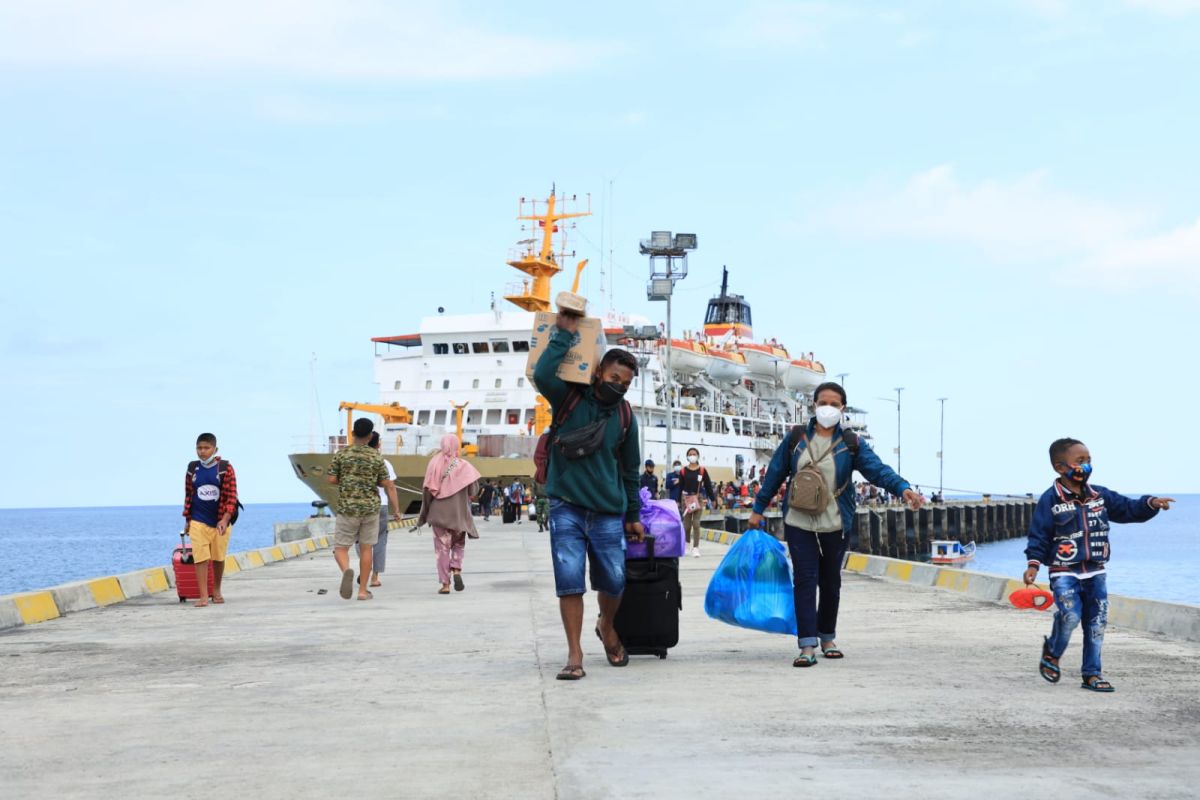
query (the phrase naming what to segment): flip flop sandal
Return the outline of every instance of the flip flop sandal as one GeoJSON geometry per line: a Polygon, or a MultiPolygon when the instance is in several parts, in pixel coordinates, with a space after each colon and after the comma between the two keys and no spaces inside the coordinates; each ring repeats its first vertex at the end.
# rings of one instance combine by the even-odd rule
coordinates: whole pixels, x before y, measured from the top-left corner
{"type": "Polygon", "coordinates": [[[844,653],[839,649],[835,647],[833,647],[826,649],[822,649],[822,654],[825,659],[840,659],[844,658],[844,653]]]}
{"type": "Polygon", "coordinates": [[[462,578],[461,573],[454,573],[453,578],[454,587],[455,591],[461,592],[465,589],[465,585],[462,578]]]}
{"type": "Polygon", "coordinates": [[[442,587],[436,592],[440,595],[447,595],[450,593],[450,589],[447,587],[442,587]]]}
{"type": "Polygon", "coordinates": [[[598,627],[595,628],[595,633],[602,643],[606,654],[606,659],[611,667],[625,667],[629,662],[629,656],[623,645],[619,641],[616,650],[610,650],[604,640],[598,627]],[[620,653],[620,657],[614,661],[613,658],[616,653],[620,653]]]}
{"type": "Polygon", "coordinates": [[[214,604],[224,604],[225,602],[223,596],[221,597],[215,597],[210,601],[214,604]]]}
{"type": "Polygon", "coordinates": [[[343,599],[349,600],[353,594],[354,576],[354,570],[348,569],[343,572],[339,593],[343,599]]]}
{"type": "Polygon", "coordinates": [[[576,681],[586,677],[586,672],[581,665],[565,665],[556,676],[556,680],[569,681],[576,681]]]}
{"type": "Polygon", "coordinates": [[[373,599],[373,593],[367,591],[365,596],[359,596],[357,599],[360,601],[364,601],[373,599]]]}
{"type": "Polygon", "coordinates": [[[805,668],[814,666],[818,663],[815,654],[806,655],[801,653],[793,662],[793,667],[805,668]]]}
{"type": "Polygon", "coordinates": [[[1057,659],[1053,659],[1048,650],[1048,641],[1044,641],[1041,658],[1038,666],[1039,674],[1048,682],[1054,684],[1058,683],[1061,678],[1061,670],[1057,663],[1057,659]]]}
{"type": "Polygon", "coordinates": [[[1109,682],[1098,675],[1084,676],[1081,684],[1081,688],[1100,693],[1110,693],[1115,691],[1115,687],[1109,682]]]}

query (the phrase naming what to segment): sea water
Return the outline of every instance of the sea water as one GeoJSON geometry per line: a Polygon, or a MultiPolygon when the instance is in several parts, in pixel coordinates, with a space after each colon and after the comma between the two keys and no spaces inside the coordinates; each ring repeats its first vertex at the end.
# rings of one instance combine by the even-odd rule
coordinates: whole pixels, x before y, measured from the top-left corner
{"type": "MultiPolygon", "coordinates": [[[[1200,495],[1181,495],[1169,511],[1162,511],[1146,523],[1113,525],[1110,534],[1110,559],[1106,567],[1108,593],[1171,602],[1200,605],[1200,495]]],[[[979,545],[974,561],[963,567],[968,570],[1020,577],[1026,566],[1026,537],[979,545]]],[[[1047,572],[1044,566],[1039,573],[1039,582],[1046,583],[1047,572]]]]}
{"type": "MultiPolygon", "coordinates": [[[[123,573],[149,567],[170,565],[172,550],[179,545],[183,522],[180,505],[163,506],[32,509],[0,509],[0,595],[51,587],[62,583],[123,573]]],[[[247,505],[241,512],[230,542],[230,553],[274,545],[273,525],[278,522],[300,521],[310,516],[313,509],[305,503],[247,505]]]]}

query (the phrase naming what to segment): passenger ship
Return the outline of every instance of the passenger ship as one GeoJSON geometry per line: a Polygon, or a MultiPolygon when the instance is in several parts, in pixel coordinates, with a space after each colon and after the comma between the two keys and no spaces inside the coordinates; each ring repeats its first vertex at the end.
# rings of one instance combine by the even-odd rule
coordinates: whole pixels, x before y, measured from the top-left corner
{"type": "MultiPolygon", "coordinates": [[[[589,216],[591,211],[562,211],[554,191],[546,201],[521,201],[518,219],[527,221],[536,235],[521,241],[507,264],[528,275],[503,298],[509,306],[492,305],[485,313],[425,316],[415,333],[375,337],[375,376],[380,396],[375,403],[342,402],[348,432],[355,412],[373,414],[382,437],[383,453],[395,469],[403,513],[418,511],[427,460],[445,433],[457,433],[484,478],[530,483],[534,468],[532,457],[537,438],[550,423],[549,407],[526,374],[535,312],[551,310],[550,282],[566,262],[566,220],[589,216]]],[[[712,481],[751,481],[760,475],[790,426],[807,421],[813,389],[826,378],[825,367],[810,354],[793,357],[778,340],[755,341],[750,304],[743,296],[728,292],[728,270],[724,271],[720,294],[710,299],[702,327],[676,338],[647,320],[609,311],[601,316],[607,346],[629,349],[642,366],[626,396],[639,422],[642,457],[654,460],[660,478],[672,459],[683,461],[687,448],[697,447],[712,481]],[[672,380],[665,379],[668,348],[672,380]],[[671,431],[671,452],[668,458],[667,426],[671,431]]],[[[325,472],[333,452],[346,445],[345,435],[329,437],[319,452],[298,452],[289,456],[295,475],[332,506],[337,492],[327,484],[325,472]]],[[[865,411],[849,408],[845,424],[865,435],[865,411]]],[[[586,259],[576,265],[575,284],[586,265],[586,259]]]]}

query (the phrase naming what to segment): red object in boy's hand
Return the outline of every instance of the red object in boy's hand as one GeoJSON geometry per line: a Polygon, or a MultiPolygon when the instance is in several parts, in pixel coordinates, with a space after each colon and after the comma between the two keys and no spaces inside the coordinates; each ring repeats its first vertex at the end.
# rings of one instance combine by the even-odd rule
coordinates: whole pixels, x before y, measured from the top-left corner
{"type": "Polygon", "coordinates": [[[1009,599],[1013,606],[1020,609],[1035,609],[1045,611],[1054,607],[1054,598],[1053,594],[1045,590],[1032,586],[1028,586],[1010,593],[1009,599]]]}

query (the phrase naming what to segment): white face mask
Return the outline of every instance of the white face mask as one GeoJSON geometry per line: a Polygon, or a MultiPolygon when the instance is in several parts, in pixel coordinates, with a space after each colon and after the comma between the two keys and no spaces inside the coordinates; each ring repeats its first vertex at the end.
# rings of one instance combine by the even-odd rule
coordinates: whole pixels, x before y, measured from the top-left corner
{"type": "Polygon", "coordinates": [[[690,455],[687,457],[689,464],[697,464],[699,459],[698,460],[698,456],[690,455]]]}
{"type": "Polygon", "coordinates": [[[843,413],[841,409],[831,406],[821,406],[816,409],[815,415],[818,424],[825,428],[830,428],[834,427],[842,421],[843,413]]]}

